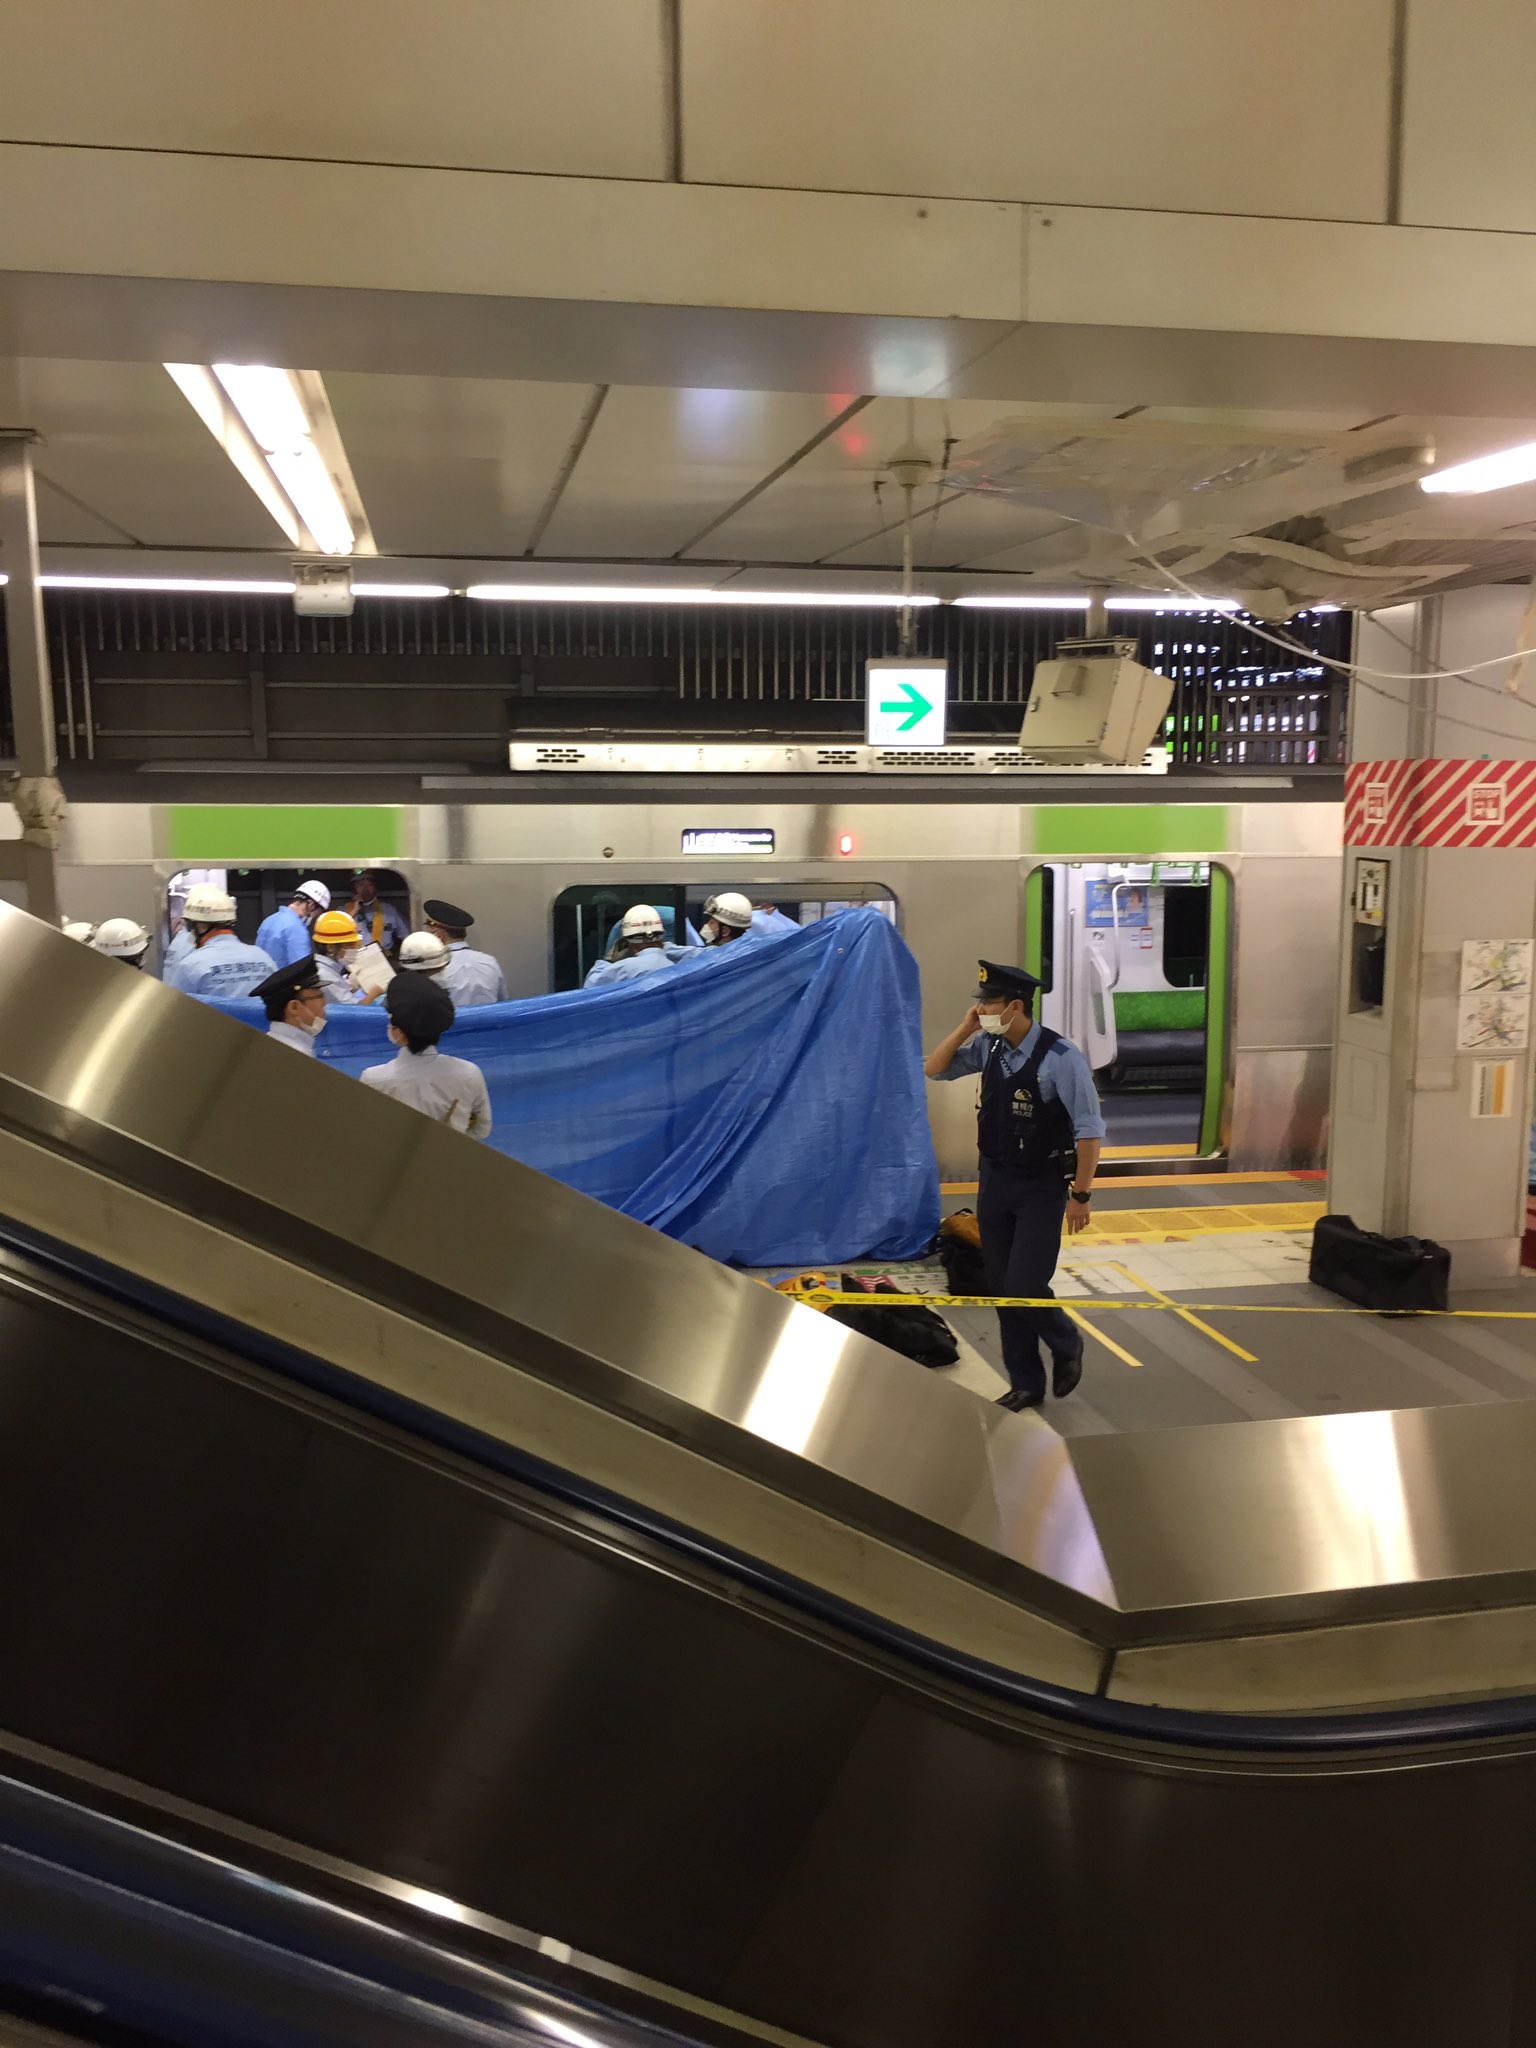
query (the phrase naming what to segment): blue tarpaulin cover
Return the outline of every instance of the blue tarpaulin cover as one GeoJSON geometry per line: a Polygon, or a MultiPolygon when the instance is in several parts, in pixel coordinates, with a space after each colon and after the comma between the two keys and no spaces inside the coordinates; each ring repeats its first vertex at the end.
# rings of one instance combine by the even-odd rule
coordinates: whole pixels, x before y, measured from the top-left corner
{"type": "MultiPolygon", "coordinates": [[[[890,1260],[916,1254],[933,1236],[939,1221],[938,1178],[926,1113],[916,963],[894,926],[876,910],[854,908],[782,937],[693,952],[669,971],[619,985],[464,1009],[441,1047],[481,1066],[492,1098],[494,1147],[720,1260],[749,1265],[828,1264],[864,1256],[890,1260]]],[[[393,1056],[381,1007],[332,1006],[317,1051],[322,1060],[352,1075],[393,1056]]],[[[262,1007],[248,999],[212,1005],[264,1030],[262,1007]]]]}

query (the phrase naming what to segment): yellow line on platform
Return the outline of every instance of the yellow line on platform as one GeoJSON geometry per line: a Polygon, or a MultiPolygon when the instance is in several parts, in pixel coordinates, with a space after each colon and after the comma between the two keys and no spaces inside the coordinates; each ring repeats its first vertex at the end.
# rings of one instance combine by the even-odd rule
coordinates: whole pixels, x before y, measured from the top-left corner
{"type": "MultiPolygon", "coordinates": [[[[1265,1172],[1113,1176],[1095,1183],[1099,1193],[1111,1187],[1115,1189],[1263,1185],[1317,1183],[1312,1175],[1277,1169],[1265,1172]]],[[[979,1182],[972,1180],[940,1182],[940,1193],[946,1195],[977,1194],[979,1182]]]]}
{"type": "Polygon", "coordinates": [[[1259,1362],[1257,1357],[1212,1327],[1189,1309],[1180,1306],[1160,1290],[1147,1283],[1123,1262],[1114,1261],[1119,1270],[1133,1286],[1152,1296],[1159,1305],[1173,1309],[1180,1319],[1247,1364],[1254,1365],[1259,1362]]]}
{"type": "Polygon", "coordinates": [[[1085,1318],[1080,1312],[1063,1301],[1060,1305],[1071,1320],[1131,1368],[1140,1369],[1144,1363],[1132,1355],[1085,1318]]]}
{"type": "MultiPolygon", "coordinates": [[[[1350,1305],[1314,1304],[1264,1304],[1200,1301],[1191,1302],[1109,1299],[1098,1297],[1089,1304],[1095,1312],[1110,1311],[1176,1312],[1201,1311],[1207,1314],[1329,1315],[1536,1322],[1536,1310],[1438,1309],[1381,1310],[1350,1305]]],[[[918,1306],[933,1308],[1062,1308],[1072,1315],[1070,1304],[1055,1297],[995,1297],[940,1294],[871,1294],[812,1289],[800,1293],[781,1285],[778,1292],[816,1309],[842,1304],[885,1307],[918,1306]]]]}

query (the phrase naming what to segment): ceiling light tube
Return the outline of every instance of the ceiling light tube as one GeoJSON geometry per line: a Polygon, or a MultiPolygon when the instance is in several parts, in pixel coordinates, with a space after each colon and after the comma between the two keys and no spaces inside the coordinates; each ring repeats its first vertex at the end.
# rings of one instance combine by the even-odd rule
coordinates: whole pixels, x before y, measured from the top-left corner
{"type": "MultiPolygon", "coordinates": [[[[513,602],[688,605],[693,606],[763,606],[856,608],[861,607],[900,608],[905,601],[899,594],[835,591],[734,590],[705,587],[662,586],[497,584],[470,584],[465,595],[484,602],[513,602]]],[[[929,607],[941,602],[936,596],[914,594],[909,601],[913,607],[929,607]]]]}
{"type": "Polygon", "coordinates": [[[429,600],[448,598],[452,593],[449,585],[422,583],[362,583],[353,581],[353,593],[355,597],[365,597],[413,600],[429,600]]]}
{"type": "Polygon", "coordinates": [[[279,485],[271,467],[210,369],[196,364],[165,363],[165,369],[292,546],[299,547],[305,543],[299,516],[279,485]]]}
{"type": "Polygon", "coordinates": [[[294,588],[292,581],[203,578],[100,576],[69,574],[42,574],[38,580],[42,587],[51,589],[180,594],[291,595],[294,588]]]}
{"type": "Polygon", "coordinates": [[[1418,479],[1420,490],[1432,494],[1471,494],[1482,493],[1536,480],[1536,442],[1531,442],[1432,472],[1418,479]]]}
{"type": "Polygon", "coordinates": [[[322,552],[335,556],[351,555],[357,539],[345,503],[313,438],[311,424],[296,383],[288,370],[264,365],[224,364],[213,364],[213,373],[258,446],[276,479],[322,552]]]}

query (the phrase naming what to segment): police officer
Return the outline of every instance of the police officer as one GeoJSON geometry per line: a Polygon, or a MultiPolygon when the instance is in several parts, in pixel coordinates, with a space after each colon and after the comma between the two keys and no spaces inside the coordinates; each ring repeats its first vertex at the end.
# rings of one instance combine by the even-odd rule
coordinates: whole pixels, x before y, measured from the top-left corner
{"type": "Polygon", "coordinates": [[[456,1008],[508,1001],[507,985],[499,963],[490,954],[469,947],[466,935],[475,922],[474,917],[461,907],[439,900],[429,900],[422,906],[427,930],[448,946],[450,958],[438,977],[456,1008]]]}
{"type": "Polygon", "coordinates": [[[316,1051],[315,1040],[327,1024],[325,996],[315,959],[308,957],[279,968],[250,992],[263,1003],[268,1020],[268,1037],[312,1058],[316,1051]]]}
{"type": "MultiPolygon", "coordinates": [[[[925,1061],[926,1076],[940,1081],[980,1072],[978,1221],[989,1289],[996,1295],[1049,1297],[1064,1225],[1068,1235],[1084,1230],[1105,1126],[1090,1066],[1079,1049],[1032,1018],[1037,978],[1021,968],[982,961],[975,1001],[963,1021],[932,1050],[925,1061]]],[[[1071,1393],[1082,1377],[1083,1333],[1059,1308],[998,1310],[1003,1355],[1011,1388],[999,1404],[1015,1412],[1042,1404],[1047,1385],[1039,1347],[1043,1343],[1052,1357],[1051,1391],[1058,1399],[1071,1393]]]]}
{"type": "Polygon", "coordinates": [[[274,972],[276,964],[264,950],[239,940],[234,931],[235,903],[231,894],[212,885],[197,884],[188,892],[183,915],[184,925],[192,931],[194,951],[165,973],[166,983],[187,993],[224,998],[245,997],[274,972]]]}
{"type": "Polygon", "coordinates": [[[433,1119],[479,1139],[488,1139],[492,1128],[492,1112],[484,1075],[472,1062],[439,1053],[437,1040],[455,1021],[455,1006],[436,978],[419,972],[396,974],[384,997],[389,1020],[389,1038],[399,1049],[393,1061],[363,1070],[362,1084],[411,1105],[433,1119]]]}
{"type": "Polygon", "coordinates": [[[292,898],[264,920],[258,929],[256,943],[280,966],[303,959],[311,953],[311,928],[317,916],[330,908],[330,892],[326,884],[310,878],[299,884],[292,898]]]}

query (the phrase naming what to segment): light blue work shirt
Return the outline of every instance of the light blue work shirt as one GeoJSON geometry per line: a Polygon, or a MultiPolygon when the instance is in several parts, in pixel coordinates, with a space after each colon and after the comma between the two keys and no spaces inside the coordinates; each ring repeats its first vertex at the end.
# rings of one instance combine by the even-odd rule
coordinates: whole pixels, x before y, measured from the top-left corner
{"type": "Polygon", "coordinates": [[[183,923],[171,938],[164,957],[161,970],[162,979],[174,986],[174,970],[191,955],[194,949],[190,929],[183,923]]]}
{"type": "Polygon", "coordinates": [[[228,999],[247,995],[276,970],[275,964],[263,949],[240,941],[233,933],[223,932],[210,938],[165,976],[167,984],[189,994],[228,999]]]}
{"type": "Polygon", "coordinates": [[[378,943],[386,953],[396,952],[408,934],[408,924],[394,905],[379,898],[368,904],[361,903],[354,898],[347,907],[359,929],[364,943],[378,943]]]}
{"type": "MultiPolygon", "coordinates": [[[[1042,1057],[1036,1082],[1042,1100],[1059,1100],[1072,1118],[1074,1139],[1103,1139],[1107,1130],[1091,1068],[1082,1051],[1063,1037],[1042,1057]]],[[[947,1082],[981,1072],[994,1039],[979,1030],[958,1049],[947,1069],[934,1078],[947,1082]]],[[[1016,1048],[1002,1038],[997,1056],[1005,1076],[1015,1075],[1025,1064],[1037,1043],[1041,1027],[1036,1020],[1016,1048]]]]}
{"type": "Polygon", "coordinates": [[[270,956],[276,966],[286,966],[304,958],[315,951],[309,924],[288,905],[284,905],[264,920],[257,933],[256,944],[270,956]]]}
{"type": "Polygon", "coordinates": [[[508,994],[505,978],[498,962],[488,953],[469,947],[465,941],[449,943],[449,960],[437,978],[451,997],[456,1009],[506,1001],[508,994]]]}
{"type": "Polygon", "coordinates": [[[601,960],[588,972],[583,983],[583,988],[597,988],[617,985],[646,976],[669,966],[690,949],[669,944],[648,948],[635,955],[627,955],[616,961],[601,960]]]}
{"type": "Polygon", "coordinates": [[[792,934],[802,929],[798,924],[775,907],[753,909],[751,930],[760,936],[780,936],[792,934]]]}

